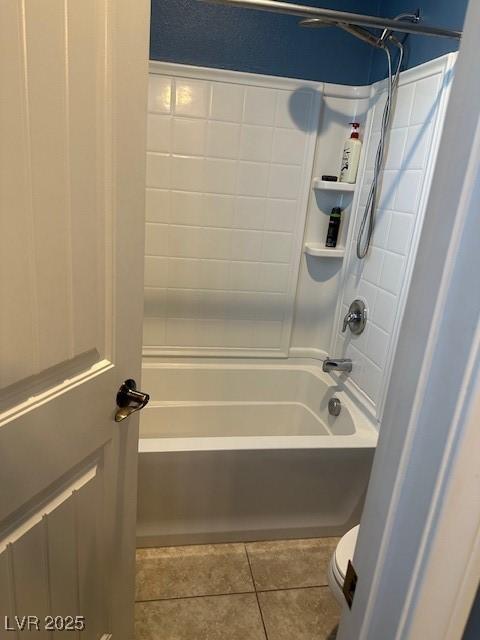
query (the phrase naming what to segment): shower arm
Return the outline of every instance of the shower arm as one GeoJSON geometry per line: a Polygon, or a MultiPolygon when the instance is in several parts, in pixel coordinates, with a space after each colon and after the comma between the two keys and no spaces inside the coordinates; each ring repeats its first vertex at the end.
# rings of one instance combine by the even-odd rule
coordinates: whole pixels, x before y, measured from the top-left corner
{"type": "Polygon", "coordinates": [[[307,6],[273,0],[198,0],[210,4],[228,5],[238,7],[292,15],[305,18],[315,18],[324,20],[326,24],[341,26],[346,24],[372,28],[389,29],[400,32],[422,35],[460,39],[463,32],[409,22],[400,22],[393,19],[321,8],[307,6]]]}
{"type": "MultiPolygon", "coordinates": [[[[381,38],[377,38],[365,29],[351,24],[339,24],[335,26],[337,26],[348,33],[363,41],[372,46],[380,48],[384,46],[384,42],[381,38]]],[[[300,21],[300,25],[303,26],[301,22],[300,21]]]]}

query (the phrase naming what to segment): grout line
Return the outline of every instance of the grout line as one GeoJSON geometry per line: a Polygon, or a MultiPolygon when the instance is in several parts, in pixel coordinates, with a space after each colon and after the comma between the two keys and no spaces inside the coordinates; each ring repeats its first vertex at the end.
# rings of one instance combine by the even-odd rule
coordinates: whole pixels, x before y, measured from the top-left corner
{"type": "MultiPolygon", "coordinates": [[[[177,114],[154,111],[149,109],[146,115],[158,116],[162,118],[176,117],[183,120],[192,120],[196,121],[208,119],[210,122],[222,124],[231,124],[235,125],[242,124],[252,127],[273,129],[277,128],[282,130],[291,131],[297,131],[296,127],[291,127],[283,125],[271,124],[261,124],[245,121],[244,122],[242,114],[242,121],[234,120],[222,120],[217,118],[213,118],[209,116],[189,114],[190,115],[177,114]]],[[[408,124],[404,126],[396,127],[394,129],[408,128],[408,124]]],[[[286,89],[288,91],[294,92],[296,89],[286,89]]],[[[157,152],[160,153],[167,153],[165,152],[157,152]]],[[[280,89],[281,92],[284,89],[280,89]]]]}
{"type": "MultiPolygon", "coordinates": [[[[233,288],[229,289],[219,288],[214,289],[212,288],[200,287],[170,286],[159,286],[147,284],[143,287],[146,290],[163,291],[167,289],[172,291],[212,293],[225,294],[225,293],[230,294],[244,293],[255,294],[261,293],[261,294],[277,296],[277,300],[279,300],[285,296],[286,292],[269,289],[251,289],[233,288]]],[[[264,263],[252,263],[255,264],[266,264],[264,263]]],[[[381,329],[386,333],[386,330],[381,329]]]]}
{"type": "Polygon", "coordinates": [[[255,595],[259,612],[261,619],[266,640],[269,640],[266,626],[264,618],[263,613],[259,599],[255,581],[248,551],[247,546],[244,542],[244,548],[246,557],[250,571],[251,576],[254,589],[255,589],[255,595]]]}
{"type": "MultiPolygon", "coordinates": [[[[153,220],[146,220],[146,224],[165,226],[170,226],[182,229],[186,228],[198,230],[205,230],[203,229],[212,230],[235,231],[272,234],[280,234],[286,236],[293,236],[293,231],[285,231],[253,227],[225,226],[206,224],[196,224],[177,222],[172,223],[168,222],[153,220]]],[[[391,253],[397,253],[386,249],[382,249],[391,253]]]]}
{"type": "Polygon", "coordinates": [[[162,546],[140,546],[136,547],[136,551],[153,550],[165,550],[174,548],[176,549],[184,547],[217,546],[226,546],[245,545],[261,543],[277,543],[301,541],[336,540],[335,546],[340,540],[342,536],[330,535],[322,537],[315,536],[303,537],[296,537],[281,539],[274,539],[256,538],[246,541],[240,541],[236,540],[225,542],[219,542],[207,543],[203,542],[178,545],[166,544],[162,546]]]}
{"type": "MultiPolygon", "coordinates": [[[[210,258],[203,258],[195,256],[171,256],[163,254],[152,254],[146,253],[144,257],[147,258],[159,258],[172,261],[179,260],[209,262],[234,263],[238,263],[276,265],[284,265],[289,266],[290,263],[286,262],[278,262],[243,259],[245,260],[238,259],[210,258]]],[[[166,226],[169,225],[162,223],[156,223],[166,226]]]]}
{"type": "MultiPolygon", "coordinates": [[[[291,203],[296,203],[298,198],[293,198],[274,196],[269,197],[263,195],[259,196],[243,194],[223,193],[212,191],[210,192],[200,191],[193,189],[184,189],[152,186],[146,185],[146,190],[185,194],[216,196],[220,198],[229,199],[240,198],[250,200],[263,200],[268,199],[274,201],[287,201],[291,203]]],[[[397,212],[397,210],[383,208],[383,210],[387,210],[397,212]]]]}
{"type": "Polygon", "coordinates": [[[183,600],[188,600],[201,598],[208,597],[221,597],[225,596],[246,595],[251,595],[255,593],[255,591],[241,591],[239,592],[235,591],[235,592],[204,594],[185,596],[177,596],[171,597],[155,598],[136,600],[135,601],[136,604],[140,604],[156,602],[161,602],[183,600]]]}
{"type": "Polygon", "coordinates": [[[315,589],[319,588],[324,589],[329,588],[328,584],[320,584],[316,585],[313,585],[293,587],[286,587],[266,589],[261,589],[257,590],[257,593],[266,593],[284,591],[298,590],[315,589]]]}
{"type": "Polygon", "coordinates": [[[252,584],[255,592],[257,591],[256,586],[255,580],[248,552],[246,543],[243,543],[244,551],[248,565],[252,581],[252,584]]]}
{"type": "MultiPolygon", "coordinates": [[[[166,158],[175,158],[188,160],[193,159],[241,164],[241,163],[248,164],[301,168],[303,167],[303,163],[281,161],[265,160],[252,160],[239,157],[237,158],[201,153],[181,153],[155,150],[150,148],[146,153],[154,156],[158,156],[166,158]]],[[[237,126],[243,127],[243,123],[235,123],[223,122],[220,124],[233,124],[237,126]]],[[[245,197],[257,197],[261,198],[266,196],[255,196],[246,194],[245,197]]],[[[175,191],[191,191],[187,189],[171,189],[175,191]]],[[[421,169],[405,169],[408,171],[421,171],[421,169]]],[[[400,171],[401,169],[385,169],[388,171],[400,171]]],[[[207,123],[214,122],[206,119],[203,120],[207,123]]],[[[291,200],[296,200],[296,198],[287,198],[291,200]]],[[[165,189],[162,187],[151,187],[156,188],[165,189]]],[[[275,130],[276,127],[268,127],[275,130]]],[[[254,125],[245,125],[249,127],[254,125]]],[[[199,118],[200,121],[204,118],[199,118]]],[[[239,154],[242,152],[239,149],[239,154]]],[[[230,194],[235,196],[236,194],[230,194]]]]}

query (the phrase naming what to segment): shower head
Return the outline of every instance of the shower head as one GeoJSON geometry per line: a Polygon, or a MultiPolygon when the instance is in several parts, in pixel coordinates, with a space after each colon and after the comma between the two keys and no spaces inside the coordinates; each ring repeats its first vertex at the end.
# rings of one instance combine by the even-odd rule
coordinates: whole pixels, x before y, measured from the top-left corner
{"type": "Polygon", "coordinates": [[[382,48],[383,44],[380,39],[371,33],[367,30],[361,27],[349,24],[343,24],[339,23],[338,26],[345,31],[372,46],[382,48]]]}
{"type": "Polygon", "coordinates": [[[299,21],[299,26],[311,28],[318,28],[330,26],[336,26],[365,42],[376,47],[382,47],[383,43],[375,36],[370,32],[364,28],[347,23],[344,23],[323,18],[307,18],[299,21]]]}
{"type": "Polygon", "coordinates": [[[311,28],[318,28],[332,26],[336,26],[339,24],[335,21],[322,18],[305,18],[300,20],[298,24],[302,27],[311,28]]]}
{"type": "MultiPolygon", "coordinates": [[[[331,26],[335,26],[347,32],[361,40],[375,47],[380,48],[384,48],[389,40],[395,44],[399,41],[393,37],[393,29],[384,29],[379,38],[363,27],[344,22],[323,18],[305,18],[299,21],[299,26],[310,28],[318,28],[331,26]]],[[[398,21],[407,21],[416,24],[421,21],[419,9],[414,13],[403,13],[396,16],[393,20],[398,21]]]]}

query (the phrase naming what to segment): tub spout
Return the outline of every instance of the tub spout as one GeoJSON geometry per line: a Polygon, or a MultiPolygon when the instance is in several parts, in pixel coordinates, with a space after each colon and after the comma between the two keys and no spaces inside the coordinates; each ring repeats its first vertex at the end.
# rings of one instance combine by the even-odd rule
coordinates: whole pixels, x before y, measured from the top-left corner
{"type": "Polygon", "coordinates": [[[322,368],[324,372],[339,371],[351,373],[352,369],[352,359],[337,359],[328,357],[324,360],[322,368]]]}

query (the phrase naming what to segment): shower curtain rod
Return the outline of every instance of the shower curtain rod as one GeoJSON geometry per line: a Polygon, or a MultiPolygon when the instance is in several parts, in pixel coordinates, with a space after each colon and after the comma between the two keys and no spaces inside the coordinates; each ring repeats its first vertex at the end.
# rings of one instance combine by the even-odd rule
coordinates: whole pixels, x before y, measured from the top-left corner
{"type": "Polygon", "coordinates": [[[393,30],[406,33],[460,39],[463,32],[425,25],[398,21],[392,19],[328,9],[313,7],[274,0],[199,0],[203,3],[229,5],[244,8],[287,14],[307,18],[324,19],[326,24],[339,25],[346,24],[393,30]]]}

